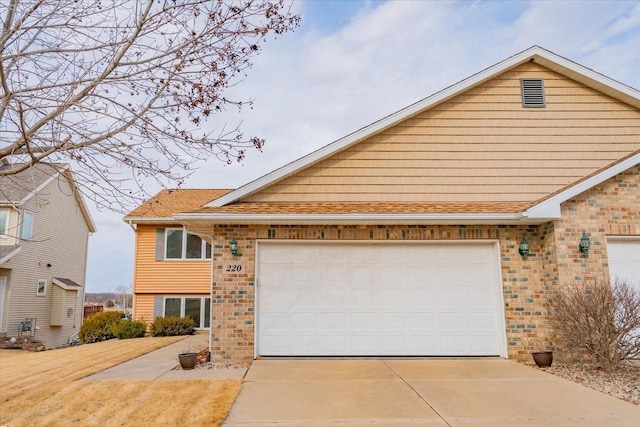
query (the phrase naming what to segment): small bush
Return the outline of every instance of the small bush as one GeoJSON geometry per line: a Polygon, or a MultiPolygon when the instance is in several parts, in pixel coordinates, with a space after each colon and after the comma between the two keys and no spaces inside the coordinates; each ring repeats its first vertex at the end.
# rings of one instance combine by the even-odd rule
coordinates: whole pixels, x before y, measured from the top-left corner
{"type": "Polygon", "coordinates": [[[549,301],[550,317],[551,326],[556,334],[570,346],[583,352],[607,372],[618,369],[622,360],[640,357],[640,292],[624,281],[611,284],[609,281],[592,281],[581,284],[572,284],[563,289],[558,296],[549,301]]]}
{"type": "Polygon", "coordinates": [[[127,319],[113,325],[112,330],[116,338],[121,339],[138,338],[144,336],[146,331],[146,324],[142,321],[131,319],[127,319]]]}
{"type": "Polygon", "coordinates": [[[92,343],[109,340],[116,337],[113,332],[113,326],[123,321],[124,313],[121,311],[105,311],[103,312],[97,313],[86,319],[81,325],[78,336],[81,341],[85,343],[92,343]]]}
{"type": "Polygon", "coordinates": [[[192,335],[195,333],[195,322],[189,317],[167,316],[169,317],[157,317],[151,325],[151,333],[153,337],[162,336],[169,336],[192,335]]]}

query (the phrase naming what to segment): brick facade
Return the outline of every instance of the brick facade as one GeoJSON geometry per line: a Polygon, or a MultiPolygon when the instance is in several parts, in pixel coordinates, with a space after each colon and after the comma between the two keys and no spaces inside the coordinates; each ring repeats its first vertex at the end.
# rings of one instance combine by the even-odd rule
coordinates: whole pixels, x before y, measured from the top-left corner
{"type": "Polygon", "coordinates": [[[585,279],[608,278],[606,235],[640,235],[640,166],[637,166],[562,204],[562,220],[531,226],[451,226],[445,225],[423,226],[341,226],[267,225],[215,226],[213,233],[216,237],[214,248],[213,359],[246,361],[253,358],[255,291],[255,240],[281,239],[290,240],[376,241],[423,241],[489,239],[499,241],[508,356],[515,359],[528,359],[530,350],[534,349],[533,339],[545,340],[549,334],[546,316],[545,301],[564,284],[585,279]],[[577,248],[583,230],[591,237],[591,247],[588,256],[581,255],[577,248]],[[524,260],[518,253],[518,247],[524,235],[530,242],[530,256],[524,260]],[[239,243],[239,250],[242,256],[234,257],[230,254],[228,241],[235,237],[239,243]],[[231,271],[237,265],[241,266],[241,271],[231,271]]]}

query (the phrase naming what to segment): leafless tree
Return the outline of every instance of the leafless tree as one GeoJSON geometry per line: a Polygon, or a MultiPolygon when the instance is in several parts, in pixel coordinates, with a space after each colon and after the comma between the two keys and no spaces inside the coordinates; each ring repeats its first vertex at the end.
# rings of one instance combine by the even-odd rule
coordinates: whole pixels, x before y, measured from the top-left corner
{"type": "Polygon", "coordinates": [[[242,78],[268,35],[277,35],[295,29],[301,18],[292,13],[288,0],[108,0],[5,0],[0,6],[1,29],[0,42],[0,158],[18,166],[0,168],[0,177],[17,173],[41,162],[70,162],[81,189],[100,205],[118,209],[144,195],[142,184],[149,177],[164,185],[179,185],[191,172],[195,161],[216,156],[224,162],[241,161],[249,148],[262,149],[264,142],[260,137],[244,137],[239,128],[213,127],[211,116],[230,107],[239,108],[252,102],[225,98],[225,91],[242,78]]]}
{"type": "Polygon", "coordinates": [[[127,312],[127,308],[132,306],[131,285],[119,285],[116,289],[116,300],[120,298],[122,305],[123,311],[127,312]]]}
{"type": "Polygon", "coordinates": [[[617,369],[623,360],[640,357],[640,292],[627,282],[621,281],[614,282],[593,280],[582,283],[572,283],[562,290],[559,294],[549,301],[551,327],[561,340],[575,349],[582,351],[605,370],[609,371],[617,369]]]}

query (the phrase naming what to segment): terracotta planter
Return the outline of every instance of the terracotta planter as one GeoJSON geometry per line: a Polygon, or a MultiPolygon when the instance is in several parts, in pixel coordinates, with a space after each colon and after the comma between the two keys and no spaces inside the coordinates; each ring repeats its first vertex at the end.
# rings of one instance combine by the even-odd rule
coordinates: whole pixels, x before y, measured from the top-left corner
{"type": "Polygon", "coordinates": [[[197,353],[193,352],[194,353],[182,353],[178,355],[178,357],[181,367],[186,370],[193,369],[197,364],[197,353]]]}
{"type": "Polygon", "coordinates": [[[543,351],[541,352],[533,352],[531,353],[534,360],[534,361],[538,367],[549,367],[552,365],[553,359],[553,352],[551,351],[543,351]]]}

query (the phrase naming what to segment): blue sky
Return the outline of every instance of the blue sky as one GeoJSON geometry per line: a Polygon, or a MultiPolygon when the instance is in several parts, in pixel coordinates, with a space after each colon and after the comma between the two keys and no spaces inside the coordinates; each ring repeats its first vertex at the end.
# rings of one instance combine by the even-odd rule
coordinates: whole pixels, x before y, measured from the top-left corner
{"type": "MultiPolygon", "coordinates": [[[[217,116],[211,126],[242,124],[245,135],[257,135],[268,140],[263,152],[250,152],[243,163],[227,166],[214,159],[199,165],[200,169],[185,183],[188,188],[236,188],[314,150],[534,45],[535,44],[640,90],[640,1],[509,1],[409,1],[305,0],[294,3],[294,9],[303,15],[302,26],[294,32],[268,41],[243,82],[230,90],[230,95],[255,101],[253,108],[217,116]]],[[[90,238],[87,292],[109,291],[132,282],[133,271],[134,233],[120,215],[92,210],[99,232],[90,238]]],[[[150,184],[146,191],[153,193],[159,191],[150,184]]]]}

